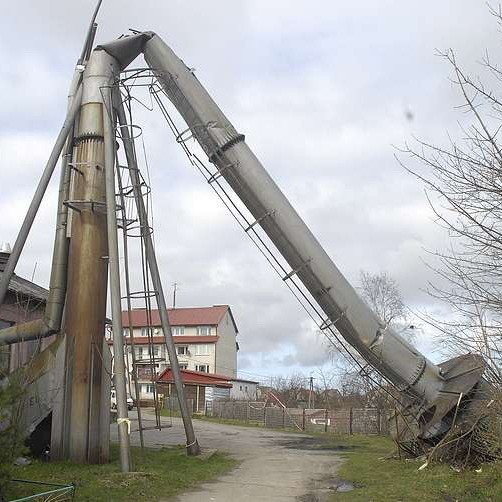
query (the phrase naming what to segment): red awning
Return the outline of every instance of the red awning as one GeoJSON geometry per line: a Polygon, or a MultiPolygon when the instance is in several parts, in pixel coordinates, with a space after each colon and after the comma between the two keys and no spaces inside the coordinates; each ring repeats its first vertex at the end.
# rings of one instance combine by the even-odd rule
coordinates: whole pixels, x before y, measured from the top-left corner
{"type": "MultiPolygon", "coordinates": [[[[187,385],[195,385],[230,388],[232,387],[231,377],[228,377],[221,375],[202,372],[187,370],[181,370],[182,382],[187,385]]],[[[174,383],[174,381],[171,368],[166,368],[157,378],[157,383],[174,383]]]]}

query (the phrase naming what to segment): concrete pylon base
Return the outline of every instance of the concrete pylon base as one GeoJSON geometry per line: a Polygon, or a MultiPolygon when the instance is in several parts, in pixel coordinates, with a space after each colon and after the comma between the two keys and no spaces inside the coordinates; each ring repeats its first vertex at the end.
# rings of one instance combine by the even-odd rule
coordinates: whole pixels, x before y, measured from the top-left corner
{"type": "MultiPolygon", "coordinates": [[[[110,396],[111,382],[110,378],[112,363],[111,353],[105,340],[103,340],[102,350],[98,354],[96,350],[92,358],[96,364],[96,356],[102,366],[100,373],[101,379],[99,401],[99,407],[93,413],[89,412],[89,416],[96,416],[98,420],[88,424],[89,434],[87,434],[89,440],[84,448],[76,449],[71,439],[71,424],[72,420],[71,407],[72,383],[71,379],[72,371],[71,363],[73,351],[67,347],[67,335],[61,335],[63,339],[57,351],[54,371],[53,381],[57,382],[57,390],[54,394],[52,413],[51,446],[51,460],[70,460],[81,463],[107,463],[109,458],[110,410],[110,396]]],[[[99,400],[91,399],[92,403],[99,400]]],[[[89,376],[93,378],[92,371],[89,376]]]]}

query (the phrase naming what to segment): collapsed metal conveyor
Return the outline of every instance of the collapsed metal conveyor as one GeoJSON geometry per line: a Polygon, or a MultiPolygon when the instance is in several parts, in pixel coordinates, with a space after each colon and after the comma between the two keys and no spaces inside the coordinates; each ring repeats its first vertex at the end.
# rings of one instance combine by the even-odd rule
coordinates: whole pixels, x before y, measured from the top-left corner
{"type": "MultiPolygon", "coordinates": [[[[403,405],[416,420],[413,427],[408,425],[412,440],[436,444],[452,426],[453,414],[459,424],[458,413],[468,422],[474,406],[459,406],[461,401],[485,400],[483,374],[486,363],[478,356],[469,354],[436,365],[379,319],[359,296],[336,266],[246,143],[244,135],[238,132],[213,100],[194,74],[162,39],[154,32],[142,32],[100,45],[90,54],[83,73],[83,92],[77,78],[72,92],[75,97],[70,107],[69,117],[73,120],[77,114],[75,103],[82,103],[77,141],[105,141],[104,163],[109,170],[116,155],[110,134],[117,118],[124,127],[124,115],[116,86],[121,72],[141,53],[163,89],[186,123],[191,134],[198,142],[210,161],[254,217],[253,225],[260,226],[292,269],[283,279],[299,278],[325,315],[324,326],[336,330],[360,356],[399,391],[403,405]],[[95,129],[100,120],[92,122],[96,102],[102,107],[102,130],[95,129]],[[82,119],[94,124],[87,129],[82,130],[82,119]],[[94,86],[88,85],[94,79],[94,86]]],[[[0,344],[54,333],[60,329],[61,310],[50,303],[45,323],[35,326],[18,326],[13,330],[0,332],[0,344]]],[[[160,278],[151,240],[148,233],[144,237],[154,284],[159,294],[159,308],[170,359],[176,373],[177,359],[172,343],[160,278]]],[[[67,251],[63,244],[55,252],[53,272],[59,263],[59,280],[51,283],[51,295],[66,281],[67,251]]],[[[145,212],[142,208],[140,182],[136,180],[135,194],[141,225],[146,229],[145,212]]],[[[127,160],[134,178],[135,160],[130,150],[131,138],[126,138],[124,144],[127,160]]],[[[192,447],[196,442],[193,431],[186,436],[192,447]]],[[[113,314],[114,323],[121,312],[116,302],[113,314]]],[[[119,326],[114,326],[114,336],[119,340],[119,326]]],[[[101,202],[110,204],[111,193],[101,202]]],[[[108,225],[108,236],[114,232],[113,226],[108,225]]],[[[188,432],[192,424],[185,423],[188,432]]],[[[68,290],[66,302],[72,294],[68,290]]]]}

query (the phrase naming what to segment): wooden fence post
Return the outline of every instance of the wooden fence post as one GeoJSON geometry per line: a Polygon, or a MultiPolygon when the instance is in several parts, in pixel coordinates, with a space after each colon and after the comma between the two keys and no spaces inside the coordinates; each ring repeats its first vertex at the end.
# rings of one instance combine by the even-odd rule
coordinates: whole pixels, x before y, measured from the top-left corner
{"type": "Polygon", "coordinates": [[[302,430],[305,431],[306,429],[306,412],[305,408],[303,408],[302,419],[302,430]]]}
{"type": "Polygon", "coordinates": [[[396,436],[395,441],[397,445],[398,451],[399,460],[401,460],[401,455],[400,436],[398,420],[398,416],[397,407],[395,407],[395,418],[396,436]]]}
{"type": "Polygon", "coordinates": [[[353,409],[354,408],[350,407],[349,412],[349,434],[352,435],[353,433],[353,409]]]}
{"type": "Polygon", "coordinates": [[[282,427],[284,430],[285,426],[285,408],[282,408],[282,427]]]}
{"type": "Polygon", "coordinates": [[[325,409],[325,417],[324,432],[326,433],[328,429],[328,409],[325,409]]]}

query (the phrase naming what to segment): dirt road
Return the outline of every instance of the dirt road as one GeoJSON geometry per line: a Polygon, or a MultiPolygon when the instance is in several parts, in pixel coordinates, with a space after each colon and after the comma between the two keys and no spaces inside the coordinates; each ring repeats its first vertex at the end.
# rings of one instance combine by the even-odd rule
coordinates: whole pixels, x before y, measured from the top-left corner
{"type": "MultiPolygon", "coordinates": [[[[336,485],[336,471],[342,459],[335,452],[320,448],[322,444],[320,439],[306,435],[294,434],[259,428],[234,426],[198,420],[194,420],[194,426],[199,442],[203,448],[216,449],[230,454],[240,462],[234,470],[212,482],[203,484],[196,490],[182,494],[175,499],[179,502],[199,502],[282,501],[323,502],[328,499],[336,485]]],[[[147,446],[157,446],[184,444],[185,440],[181,419],[173,418],[172,427],[161,431],[151,430],[145,432],[145,441],[147,446]]],[[[138,433],[132,432],[132,444],[139,444],[138,433]]],[[[116,440],[116,425],[112,424],[112,439],[116,440]]],[[[130,427],[133,431],[138,427],[134,420],[130,427]]]]}

